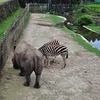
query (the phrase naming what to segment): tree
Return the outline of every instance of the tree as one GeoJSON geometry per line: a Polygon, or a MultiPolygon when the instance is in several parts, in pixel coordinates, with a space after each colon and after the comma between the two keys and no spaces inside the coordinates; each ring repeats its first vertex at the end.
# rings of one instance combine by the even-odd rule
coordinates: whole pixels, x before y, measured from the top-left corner
{"type": "Polygon", "coordinates": [[[26,0],[19,0],[19,3],[22,8],[25,8],[26,4],[26,0]]]}
{"type": "Polygon", "coordinates": [[[71,0],[72,4],[79,4],[81,0],[71,0]]]}

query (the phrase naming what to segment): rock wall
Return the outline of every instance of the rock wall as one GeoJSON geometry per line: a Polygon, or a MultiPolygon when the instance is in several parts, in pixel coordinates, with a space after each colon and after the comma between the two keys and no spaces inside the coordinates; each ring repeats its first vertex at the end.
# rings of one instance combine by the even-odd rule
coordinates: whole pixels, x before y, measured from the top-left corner
{"type": "Polygon", "coordinates": [[[14,12],[18,9],[19,5],[18,0],[9,0],[9,1],[2,3],[0,3],[0,23],[2,23],[7,17],[11,16],[13,12],[14,12]]]}

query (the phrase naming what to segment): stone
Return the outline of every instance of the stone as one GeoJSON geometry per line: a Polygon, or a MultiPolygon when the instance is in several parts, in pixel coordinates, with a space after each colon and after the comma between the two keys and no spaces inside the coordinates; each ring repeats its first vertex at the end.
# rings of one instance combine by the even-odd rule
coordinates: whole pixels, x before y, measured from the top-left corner
{"type": "Polygon", "coordinates": [[[82,8],[81,11],[83,13],[87,13],[89,10],[86,8],[82,8]]]}
{"type": "Polygon", "coordinates": [[[100,19],[96,20],[96,25],[99,26],[100,26],[100,19]]]}

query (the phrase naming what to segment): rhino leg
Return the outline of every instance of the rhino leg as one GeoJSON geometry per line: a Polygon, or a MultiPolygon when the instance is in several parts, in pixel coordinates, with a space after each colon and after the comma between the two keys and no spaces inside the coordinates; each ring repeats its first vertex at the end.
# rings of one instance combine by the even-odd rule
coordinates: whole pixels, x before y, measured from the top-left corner
{"type": "Polygon", "coordinates": [[[24,68],[20,68],[20,71],[19,76],[25,76],[25,73],[24,68]]]}
{"type": "Polygon", "coordinates": [[[35,72],[36,78],[36,79],[35,83],[34,88],[40,88],[40,85],[39,85],[41,74],[36,74],[35,72]]]}
{"type": "Polygon", "coordinates": [[[15,59],[15,58],[16,57],[12,58],[13,68],[15,69],[19,69],[19,67],[15,59]]]}
{"type": "Polygon", "coordinates": [[[30,84],[31,79],[30,78],[30,74],[26,74],[25,76],[26,82],[22,85],[27,86],[31,85],[30,84]]]}

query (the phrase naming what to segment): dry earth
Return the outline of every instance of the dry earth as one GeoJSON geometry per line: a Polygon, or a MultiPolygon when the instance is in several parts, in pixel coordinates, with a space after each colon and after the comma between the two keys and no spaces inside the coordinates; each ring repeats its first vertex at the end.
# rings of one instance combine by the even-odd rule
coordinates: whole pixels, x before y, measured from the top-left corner
{"type": "Polygon", "coordinates": [[[73,40],[72,36],[70,34],[63,32],[59,29],[55,28],[52,26],[50,26],[54,23],[47,18],[48,14],[31,14],[29,22],[26,28],[24,29],[23,34],[20,39],[20,41],[24,40],[35,47],[38,48],[44,44],[52,39],[57,39],[61,42],[60,43],[68,47],[69,53],[69,57],[66,61],[67,65],[66,68],[62,69],[60,68],[63,66],[63,62],[61,56],[57,56],[55,63],[52,63],[50,69],[46,68],[44,68],[42,74],[40,83],[41,87],[42,88],[38,89],[33,88],[33,86],[35,82],[35,77],[34,72],[32,73],[31,78],[32,79],[31,84],[29,87],[24,87],[23,84],[25,80],[24,77],[22,77],[18,76],[19,71],[13,69],[11,60],[13,53],[11,53],[4,68],[2,72],[2,77],[0,85],[0,100],[100,100],[100,58],[93,53],[89,52],[73,40]]]}

